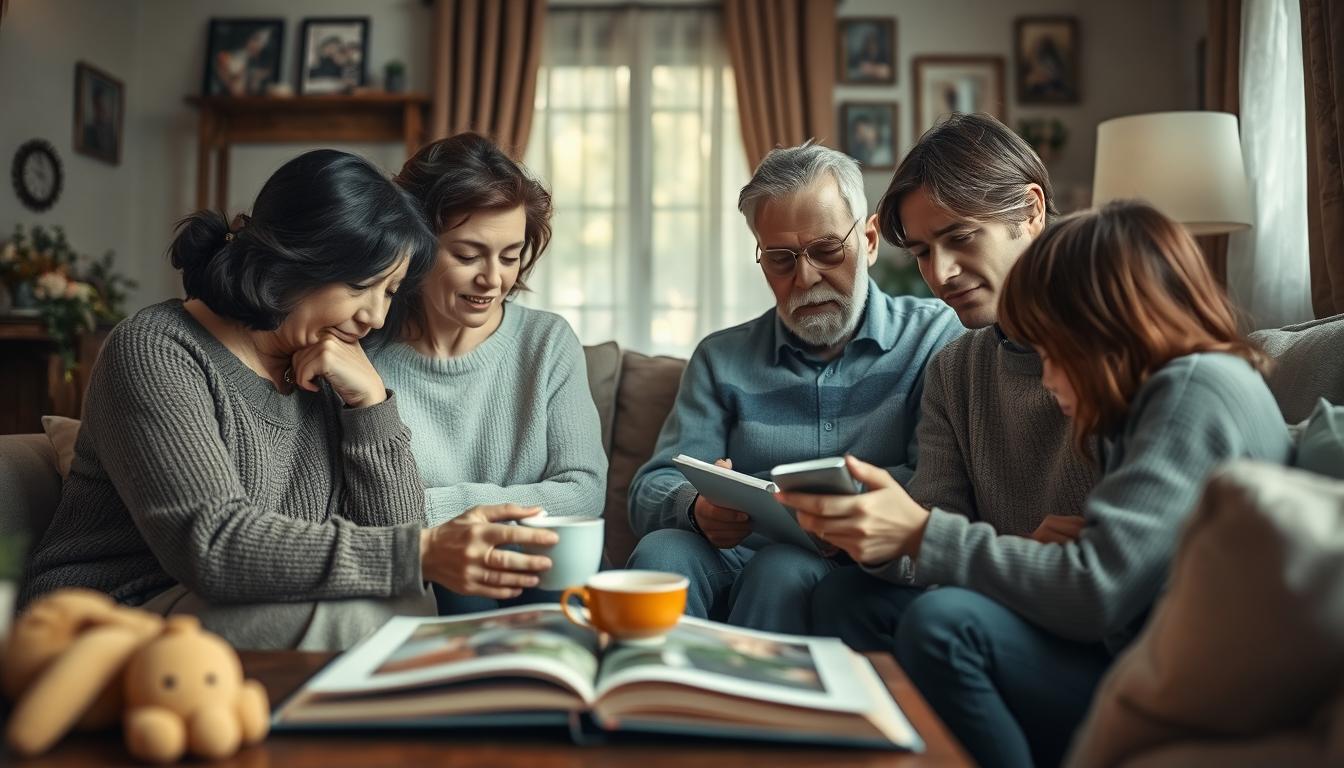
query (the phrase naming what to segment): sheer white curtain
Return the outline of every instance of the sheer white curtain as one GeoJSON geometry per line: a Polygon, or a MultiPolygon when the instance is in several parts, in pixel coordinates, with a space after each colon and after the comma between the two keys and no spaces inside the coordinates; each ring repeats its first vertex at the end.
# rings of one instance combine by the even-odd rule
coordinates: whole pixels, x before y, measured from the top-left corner
{"type": "Polygon", "coordinates": [[[1251,0],[1243,3],[1240,90],[1242,150],[1250,182],[1255,221],[1252,229],[1230,236],[1228,254],[1228,284],[1231,295],[1250,316],[1255,328],[1275,327],[1312,319],[1306,201],[1306,137],[1302,37],[1299,0],[1251,0]]]}
{"type": "Polygon", "coordinates": [[[526,164],[547,183],[553,194],[555,211],[551,249],[540,260],[521,302],[563,314],[586,344],[616,339],[622,346],[650,353],[688,355],[705,334],[756,316],[774,302],[754,259],[754,241],[736,207],[737,194],[749,177],[741,140],[734,90],[717,10],[624,7],[610,10],[569,10],[557,5],[549,12],[547,38],[538,79],[536,110],[526,164]]]}

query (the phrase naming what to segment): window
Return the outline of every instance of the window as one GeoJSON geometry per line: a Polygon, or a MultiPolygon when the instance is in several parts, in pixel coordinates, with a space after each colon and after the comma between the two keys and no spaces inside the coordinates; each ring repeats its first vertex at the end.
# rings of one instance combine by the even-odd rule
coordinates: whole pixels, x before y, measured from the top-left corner
{"type": "Polygon", "coordinates": [[[741,142],[732,71],[727,64],[718,11],[696,9],[557,10],[549,12],[546,47],[538,77],[535,118],[526,163],[552,190],[555,210],[552,243],[528,282],[533,291],[520,297],[525,304],[552,310],[567,318],[585,344],[615,339],[624,347],[650,353],[687,356],[706,333],[756,317],[774,302],[754,259],[754,241],[736,207],[737,194],[750,177],[741,142]]]}

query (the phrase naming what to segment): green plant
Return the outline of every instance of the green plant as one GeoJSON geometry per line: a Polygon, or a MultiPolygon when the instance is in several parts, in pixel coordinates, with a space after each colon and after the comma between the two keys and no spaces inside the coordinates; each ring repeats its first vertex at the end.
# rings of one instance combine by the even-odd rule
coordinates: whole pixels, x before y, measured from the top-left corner
{"type": "Polygon", "coordinates": [[[11,289],[28,282],[49,336],[55,344],[62,360],[67,381],[71,380],[77,361],[77,344],[79,335],[94,330],[98,323],[113,323],[121,319],[127,290],[135,288],[137,284],[113,270],[114,255],[110,250],[97,260],[78,254],[70,245],[62,227],[55,226],[50,231],[39,225],[28,231],[19,224],[10,240],[0,250],[0,277],[11,289]]]}

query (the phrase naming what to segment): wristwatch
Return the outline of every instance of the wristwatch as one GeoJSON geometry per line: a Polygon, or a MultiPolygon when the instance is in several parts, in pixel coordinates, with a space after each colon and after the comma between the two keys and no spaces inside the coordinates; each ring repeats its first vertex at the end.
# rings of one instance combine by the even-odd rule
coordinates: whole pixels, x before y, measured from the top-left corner
{"type": "Polygon", "coordinates": [[[695,516],[695,508],[700,495],[697,493],[693,499],[687,510],[687,518],[690,529],[703,537],[706,535],[697,523],[695,516]]]}

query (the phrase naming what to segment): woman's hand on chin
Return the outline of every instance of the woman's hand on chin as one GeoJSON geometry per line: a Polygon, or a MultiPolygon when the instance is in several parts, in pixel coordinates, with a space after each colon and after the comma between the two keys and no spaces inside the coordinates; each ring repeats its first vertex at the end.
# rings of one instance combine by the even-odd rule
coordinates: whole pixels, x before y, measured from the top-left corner
{"type": "Polygon", "coordinates": [[[386,400],[386,391],[383,381],[368,358],[360,344],[348,342],[330,334],[324,334],[321,340],[314,344],[296,351],[291,358],[292,379],[296,386],[312,392],[319,391],[318,378],[325,379],[332,387],[348,408],[360,408],[378,404],[386,400]]]}
{"type": "Polygon", "coordinates": [[[501,548],[508,545],[554,546],[559,537],[551,530],[504,524],[537,514],[541,508],[505,504],[473,507],[456,519],[421,531],[421,557],[423,578],[440,584],[455,593],[503,600],[517,597],[523,589],[536,586],[539,581],[538,574],[548,570],[553,563],[545,556],[525,554],[501,548]]]}

